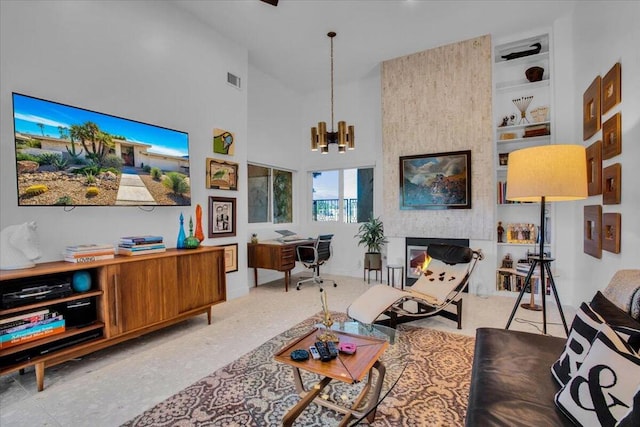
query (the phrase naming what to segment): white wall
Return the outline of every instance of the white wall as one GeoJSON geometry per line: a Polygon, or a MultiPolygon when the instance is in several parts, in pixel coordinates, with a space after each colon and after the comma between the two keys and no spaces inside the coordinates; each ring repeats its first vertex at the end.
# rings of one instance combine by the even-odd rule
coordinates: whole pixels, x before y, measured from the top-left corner
{"type": "Polygon", "coordinates": [[[591,299],[595,291],[603,289],[617,270],[627,268],[640,268],[640,221],[637,216],[640,211],[640,170],[638,166],[640,158],[640,58],[638,47],[640,40],[640,27],[637,22],[640,15],[640,2],[580,2],[573,17],[572,34],[573,63],[572,78],[575,83],[574,91],[565,101],[571,103],[572,117],[568,117],[574,128],[575,142],[586,146],[603,137],[601,131],[587,141],[582,142],[582,111],[583,93],[597,75],[604,76],[617,61],[622,65],[622,102],[603,117],[603,122],[619,110],[622,116],[622,153],[612,159],[603,161],[604,168],[616,162],[622,165],[622,192],[620,205],[603,205],[603,212],[620,212],[622,220],[622,238],[620,255],[602,251],[602,258],[598,259],[583,253],[582,232],[583,205],[602,205],[602,196],[593,196],[579,203],[567,203],[559,214],[563,216],[564,222],[557,225],[566,231],[565,236],[559,235],[562,246],[558,251],[571,251],[575,254],[575,262],[570,271],[575,272],[571,285],[574,290],[573,303],[591,299]]]}
{"type": "MultiPolygon", "coordinates": [[[[205,190],[205,157],[212,157],[212,128],[219,127],[234,131],[237,139],[236,155],[228,159],[240,163],[239,182],[246,182],[247,92],[226,84],[226,72],[230,71],[246,81],[248,66],[248,51],[201,24],[195,19],[164,2],[138,2],[30,1],[32,2],[1,2],[0,72],[2,83],[0,94],[1,211],[0,227],[32,220],[38,222],[38,233],[44,255],[40,261],[59,260],[65,245],[95,242],[116,242],[120,236],[132,234],[162,234],[169,247],[175,247],[180,212],[187,218],[195,213],[195,204],[201,204],[206,218],[208,196],[217,194],[237,198],[237,238],[207,239],[203,244],[210,245],[246,241],[246,191],[241,184],[239,192],[205,190]],[[17,203],[11,95],[13,91],[46,99],[188,132],[190,145],[192,197],[192,208],[158,207],[149,213],[134,207],[78,207],[70,211],[52,207],[18,207],[17,203]]],[[[247,293],[247,284],[243,273],[227,274],[227,292],[229,298],[247,293]]],[[[239,246],[239,271],[246,269],[246,246],[239,246]]]]}

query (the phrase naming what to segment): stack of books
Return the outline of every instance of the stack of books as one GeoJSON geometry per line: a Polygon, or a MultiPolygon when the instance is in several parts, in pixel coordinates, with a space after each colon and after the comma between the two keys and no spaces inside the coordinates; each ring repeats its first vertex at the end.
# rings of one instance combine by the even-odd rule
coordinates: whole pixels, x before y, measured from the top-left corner
{"type": "Polygon", "coordinates": [[[118,249],[118,255],[131,256],[143,255],[152,253],[165,252],[166,248],[163,242],[163,237],[161,236],[143,235],[145,236],[129,236],[120,238],[118,249]]]}
{"type": "Polygon", "coordinates": [[[542,125],[537,125],[529,126],[525,128],[523,137],[526,138],[540,136],[549,135],[550,133],[550,126],[547,124],[540,124],[542,125]]]}
{"type": "Polygon", "coordinates": [[[0,319],[0,349],[4,349],[45,337],[62,333],[65,331],[65,321],[62,315],[48,309],[40,310],[21,314],[11,317],[0,319]]]}
{"type": "Polygon", "coordinates": [[[79,245],[67,246],[63,254],[64,256],[64,260],[68,262],[77,263],[90,262],[102,260],[111,259],[115,257],[115,247],[111,244],[85,244],[79,245]]]}

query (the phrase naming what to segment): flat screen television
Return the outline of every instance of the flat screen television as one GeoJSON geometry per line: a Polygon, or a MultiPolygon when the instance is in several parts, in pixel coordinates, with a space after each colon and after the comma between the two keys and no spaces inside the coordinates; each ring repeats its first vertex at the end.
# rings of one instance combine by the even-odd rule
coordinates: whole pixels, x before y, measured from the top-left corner
{"type": "Polygon", "coordinates": [[[67,105],[13,92],[13,103],[18,205],[24,206],[191,206],[189,170],[189,154],[188,133],[67,105]]]}

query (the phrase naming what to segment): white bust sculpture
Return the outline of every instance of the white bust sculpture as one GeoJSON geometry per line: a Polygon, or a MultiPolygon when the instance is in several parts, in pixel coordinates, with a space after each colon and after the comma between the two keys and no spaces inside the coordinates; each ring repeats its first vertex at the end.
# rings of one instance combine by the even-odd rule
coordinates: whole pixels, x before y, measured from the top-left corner
{"type": "Polygon", "coordinates": [[[36,232],[37,226],[36,222],[26,222],[22,224],[9,226],[3,229],[0,233],[0,269],[5,270],[11,270],[29,268],[35,267],[34,260],[38,259],[41,255],[39,244],[36,232]]]}

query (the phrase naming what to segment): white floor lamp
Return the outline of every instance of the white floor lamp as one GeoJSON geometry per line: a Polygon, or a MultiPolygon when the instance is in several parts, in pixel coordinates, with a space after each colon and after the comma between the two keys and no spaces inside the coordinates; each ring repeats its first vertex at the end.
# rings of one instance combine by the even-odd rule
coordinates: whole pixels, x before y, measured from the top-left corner
{"type": "Polygon", "coordinates": [[[531,282],[533,273],[539,265],[539,272],[543,319],[543,333],[547,334],[546,305],[546,286],[545,275],[547,273],[565,331],[568,336],[568,329],[551,270],[549,265],[554,259],[544,256],[545,228],[545,202],[567,201],[587,198],[586,149],[578,145],[544,145],[518,150],[509,154],[507,176],[507,199],[513,201],[540,203],[540,223],[538,236],[539,244],[539,250],[538,255],[530,258],[531,266],[505,329],[509,328],[528,284],[532,293],[534,288],[531,282]]]}

